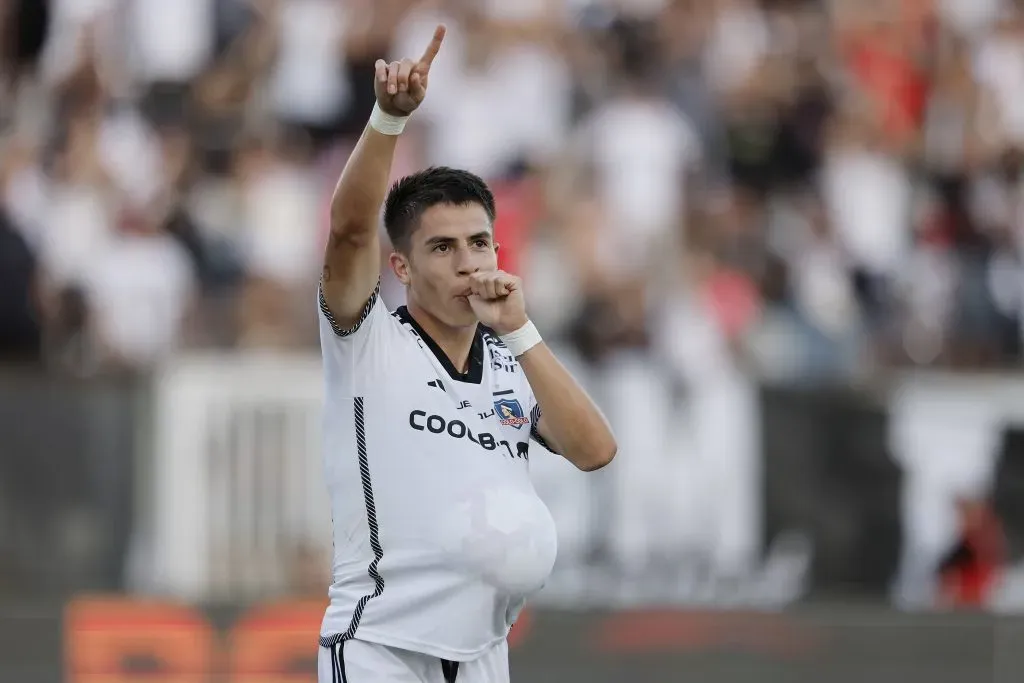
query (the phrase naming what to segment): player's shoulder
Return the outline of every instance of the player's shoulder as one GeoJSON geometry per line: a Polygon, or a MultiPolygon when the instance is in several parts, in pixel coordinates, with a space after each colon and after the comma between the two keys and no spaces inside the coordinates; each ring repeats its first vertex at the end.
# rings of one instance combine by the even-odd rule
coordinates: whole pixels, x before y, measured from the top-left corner
{"type": "Polygon", "coordinates": [[[351,325],[345,326],[338,323],[326,300],[322,285],[318,292],[322,346],[341,349],[362,349],[364,353],[371,350],[386,352],[395,341],[407,336],[403,326],[386,304],[381,295],[381,286],[379,282],[369,297],[356,320],[351,325]]]}
{"type": "Polygon", "coordinates": [[[419,326],[408,311],[405,306],[399,306],[389,312],[389,319],[392,329],[399,331],[402,335],[411,339],[422,340],[422,335],[419,326]]]}
{"type": "Polygon", "coordinates": [[[415,348],[423,349],[426,342],[423,338],[424,332],[412,317],[405,306],[401,305],[393,309],[384,308],[381,322],[383,327],[387,328],[387,336],[399,344],[391,350],[403,349],[410,351],[415,348]]]}

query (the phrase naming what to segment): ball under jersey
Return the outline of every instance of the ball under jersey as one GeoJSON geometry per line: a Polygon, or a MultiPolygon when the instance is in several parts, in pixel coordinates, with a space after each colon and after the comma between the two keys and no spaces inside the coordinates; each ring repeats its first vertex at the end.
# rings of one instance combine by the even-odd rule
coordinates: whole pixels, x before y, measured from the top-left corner
{"type": "Polygon", "coordinates": [[[472,660],[506,637],[527,596],[538,590],[549,575],[557,553],[554,521],[532,486],[528,470],[530,436],[544,445],[535,428],[540,411],[521,367],[497,336],[481,325],[474,338],[467,373],[460,373],[403,307],[391,314],[380,299],[378,286],[355,327],[344,331],[335,323],[320,291],[320,331],[326,389],[323,443],[326,480],[332,505],[334,554],[330,602],[321,629],[322,645],[354,638],[457,661],[472,660]]]}

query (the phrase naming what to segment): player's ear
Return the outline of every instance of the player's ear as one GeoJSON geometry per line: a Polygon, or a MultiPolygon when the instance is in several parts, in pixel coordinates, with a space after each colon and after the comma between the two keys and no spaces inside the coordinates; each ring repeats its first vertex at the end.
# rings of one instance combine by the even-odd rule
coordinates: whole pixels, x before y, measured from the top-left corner
{"type": "Polygon", "coordinates": [[[496,242],[493,245],[494,252],[497,254],[500,248],[500,244],[496,242]]]}
{"type": "Polygon", "coordinates": [[[393,251],[389,257],[389,263],[397,279],[406,287],[409,283],[409,264],[406,256],[397,251],[393,251]]]}

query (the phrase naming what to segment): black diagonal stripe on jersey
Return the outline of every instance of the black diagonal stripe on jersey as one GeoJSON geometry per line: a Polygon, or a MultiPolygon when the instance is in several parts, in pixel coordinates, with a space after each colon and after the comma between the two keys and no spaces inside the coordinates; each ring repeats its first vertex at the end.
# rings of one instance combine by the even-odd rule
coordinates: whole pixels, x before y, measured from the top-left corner
{"type": "Polygon", "coordinates": [[[368,567],[368,573],[374,582],[374,591],[360,598],[355,608],[348,628],[345,633],[319,637],[321,646],[330,647],[340,642],[352,639],[355,635],[365,607],[370,600],[380,596],[384,589],[384,580],[377,570],[383,556],[383,551],[379,538],[379,531],[376,514],[372,483],[368,461],[365,432],[364,397],[354,397],[354,414],[358,460],[371,547],[374,557],[368,567]]]}
{"type": "Polygon", "coordinates": [[[514,390],[502,390],[504,391],[499,391],[493,392],[492,396],[500,396],[505,395],[514,394],[514,390]]]}
{"type": "Polygon", "coordinates": [[[363,596],[356,605],[350,625],[343,637],[343,641],[354,637],[364,609],[369,600],[380,596],[384,589],[384,581],[377,569],[384,554],[379,539],[379,530],[376,515],[372,484],[369,468],[365,435],[364,397],[355,397],[354,402],[354,412],[358,457],[371,546],[374,556],[368,568],[368,574],[374,580],[375,590],[370,594],[363,596]]]}

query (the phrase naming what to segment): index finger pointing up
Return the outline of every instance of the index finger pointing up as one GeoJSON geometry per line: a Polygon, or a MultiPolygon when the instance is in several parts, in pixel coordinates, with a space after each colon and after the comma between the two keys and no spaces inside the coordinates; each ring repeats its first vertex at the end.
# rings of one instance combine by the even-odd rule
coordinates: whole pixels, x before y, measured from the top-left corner
{"type": "Polygon", "coordinates": [[[420,60],[418,66],[425,70],[429,69],[434,59],[437,55],[439,51],[446,33],[446,27],[443,25],[438,25],[435,31],[431,41],[427,47],[420,60]]]}

